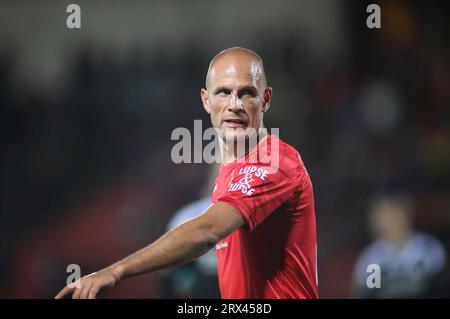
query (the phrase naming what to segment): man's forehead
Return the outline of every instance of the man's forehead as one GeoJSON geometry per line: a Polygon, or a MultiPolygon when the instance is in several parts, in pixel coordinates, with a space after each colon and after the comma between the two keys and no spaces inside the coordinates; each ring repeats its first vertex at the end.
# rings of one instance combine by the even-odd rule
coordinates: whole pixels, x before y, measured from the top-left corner
{"type": "Polygon", "coordinates": [[[241,63],[243,62],[236,63],[232,61],[222,63],[218,62],[211,68],[209,76],[210,84],[214,86],[223,85],[252,85],[256,86],[263,83],[260,83],[263,76],[262,71],[261,65],[256,61],[250,61],[247,63],[241,63]]]}
{"type": "Polygon", "coordinates": [[[213,75],[210,79],[210,85],[214,87],[219,86],[231,86],[239,88],[252,85],[256,87],[262,84],[259,76],[255,76],[250,74],[229,74],[223,73],[221,74],[213,75]]]}
{"type": "Polygon", "coordinates": [[[220,76],[239,76],[258,77],[260,76],[261,70],[260,65],[255,62],[245,64],[238,64],[234,63],[222,64],[213,66],[211,71],[211,75],[220,76]]]}

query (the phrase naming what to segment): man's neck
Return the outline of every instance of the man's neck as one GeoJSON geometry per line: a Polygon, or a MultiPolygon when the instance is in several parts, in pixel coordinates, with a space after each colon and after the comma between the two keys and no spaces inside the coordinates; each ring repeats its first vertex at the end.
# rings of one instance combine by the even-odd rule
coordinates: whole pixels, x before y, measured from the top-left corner
{"type": "Polygon", "coordinates": [[[264,137],[268,135],[266,130],[260,129],[257,136],[247,138],[243,141],[239,141],[227,142],[222,139],[221,142],[222,159],[222,163],[227,164],[231,163],[235,161],[244,157],[254,149],[264,137]]]}

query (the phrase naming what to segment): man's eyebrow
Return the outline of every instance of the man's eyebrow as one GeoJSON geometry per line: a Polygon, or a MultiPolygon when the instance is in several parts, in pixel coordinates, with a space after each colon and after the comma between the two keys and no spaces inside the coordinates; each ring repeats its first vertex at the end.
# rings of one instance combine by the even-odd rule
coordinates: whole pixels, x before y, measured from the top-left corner
{"type": "MultiPolygon", "coordinates": [[[[257,91],[257,88],[253,85],[246,85],[239,88],[238,89],[239,92],[244,91],[250,90],[251,91],[257,91]]],[[[224,86],[219,86],[213,90],[214,93],[218,93],[225,90],[231,91],[233,90],[228,87],[224,86]]]]}
{"type": "Polygon", "coordinates": [[[215,92],[213,93],[218,93],[225,90],[231,91],[231,89],[225,86],[220,86],[218,87],[213,90],[215,92]]]}
{"type": "Polygon", "coordinates": [[[255,91],[258,89],[253,85],[248,85],[241,87],[237,90],[240,91],[245,91],[249,90],[251,91],[255,91]]]}

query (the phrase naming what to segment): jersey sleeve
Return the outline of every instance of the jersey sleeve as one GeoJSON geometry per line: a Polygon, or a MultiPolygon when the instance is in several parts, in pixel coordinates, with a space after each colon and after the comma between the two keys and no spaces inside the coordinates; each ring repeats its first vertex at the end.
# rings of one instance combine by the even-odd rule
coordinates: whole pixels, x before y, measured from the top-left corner
{"type": "Polygon", "coordinates": [[[306,171],[302,170],[303,165],[296,156],[281,156],[279,167],[261,164],[238,164],[234,170],[233,175],[227,188],[216,200],[227,203],[239,210],[247,222],[250,232],[254,229],[268,217],[278,208],[290,199],[302,186],[302,178],[306,171]]]}

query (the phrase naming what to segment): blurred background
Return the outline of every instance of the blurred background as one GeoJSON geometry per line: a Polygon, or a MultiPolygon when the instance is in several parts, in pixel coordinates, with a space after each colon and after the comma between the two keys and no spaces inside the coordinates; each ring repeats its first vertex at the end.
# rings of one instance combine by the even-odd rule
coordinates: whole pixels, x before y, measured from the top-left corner
{"type": "MultiPolygon", "coordinates": [[[[81,29],[66,28],[68,1],[0,1],[0,130],[1,134],[0,181],[0,298],[51,298],[65,285],[67,264],[80,264],[83,275],[97,270],[159,238],[194,201],[207,198],[211,169],[207,164],[174,164],[171,160],[171,132],[178,127],[193,128],[194,118],[210,123],[199,98],[210,59],[220,50],[236,45],[256,50],[264,60],[269,83],[274,89],[273,104],[265,119],[266,126],[280,128],[280,137],[299,150],[315,185],[320,296],[324,298],[379,297],[450,297],[450,270],[446,257],[450,242],[450,1],[375,1],[325,0],[259,1],[255,0],[195,1],[75,1],[81,8],[81,29]],[[381,290],[365,290],[366,263],[382,263],[381,290]],[[368,29],[366,6],[373,1],[381,6],[381,29],[368,29]]],[[[200,263],[132,279],[103,294],[102,298],[134,298],[217,297],[214,256],[200,263]]]]}

